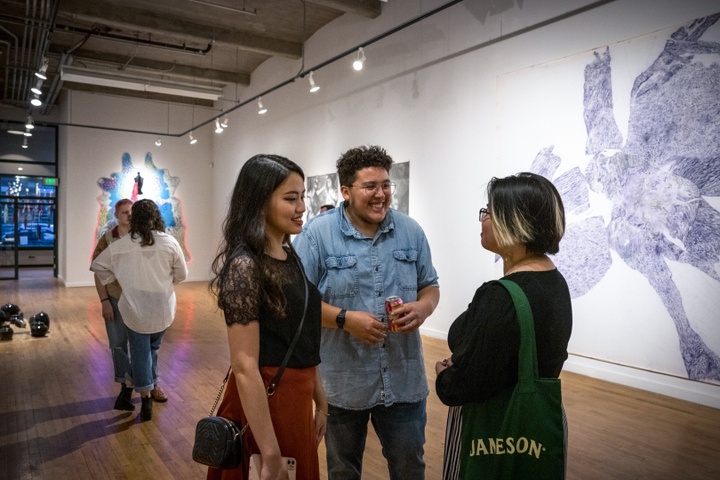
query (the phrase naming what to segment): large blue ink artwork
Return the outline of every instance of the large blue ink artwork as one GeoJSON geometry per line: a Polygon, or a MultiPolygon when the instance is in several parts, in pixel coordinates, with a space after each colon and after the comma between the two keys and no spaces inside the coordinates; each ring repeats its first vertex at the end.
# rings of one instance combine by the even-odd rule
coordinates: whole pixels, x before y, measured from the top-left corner
{"type": "MultiPolygon", "coordinates": [[[[648,282],[672,320],[687,378],[712,383],[720,383],[720,358],[716,347],[718,338],[703,337],[689,319],[688,308],[695,307],[681,296],[681,286],[687,291],[693,288],[679,284],[670,266],[706,275],[715,286],[716,295],[720,295],[720,213],[713,202],[720,196],[720,42],[703,39],[703,35],[719,21],[720,13],[696,20],[673,31],[656,59],[637,75],[630,90],[626,116],[627,124],[624,135],[615,116],[621,96],[614,91],[613,47],[605,47],[594,52],[584,68],[583,110],[585,167],[560,168],[568,159],[567,153],[556,151],[555,145],[542,148],[535,158],[530,169],[552,180],[563,196],[569,220],[561,251],[554,260],[567,279],[574,299],[587,294],[601,282],[613,265],[613,258],[618,258],[639,275],[632,282],[648,282]],[[589,214],[592,204],[606,205],[607,215],[589,214]]],[[[697,322],[714,323],[709,331],[717,332],[720,314],[716,308],[697,322]]],[[[637,338],[627,340],[627,347],[649,340],[656,332],[636,330],[637,338]]],[[[717,302],[698,293],[692,302],[717,302]]]]}
{"type": "Polygon", "coordinates": [[[107,228],[112,227],[115,220],[113,215],[115,203],[124,198],[128,198],[134,202],[141,198],[152,199],[158,206],[166,227],[166,232],[176,238],[183,251],[186,261],[191,262],[191,256],[185,244],[186,228],[180,200],[173,196],[179,182],[179,178],[171,176],[167,169],[159,169],[153,164],[152,155],[148,152],[145,157],[144,167],[135,168],[128,152],[122,155],[121,171],[112,173],[109,177],[104,177],[98,180],[98,184],[103,193],[98,197],[100,208],[96,232],[96,242],[107,228]]]}

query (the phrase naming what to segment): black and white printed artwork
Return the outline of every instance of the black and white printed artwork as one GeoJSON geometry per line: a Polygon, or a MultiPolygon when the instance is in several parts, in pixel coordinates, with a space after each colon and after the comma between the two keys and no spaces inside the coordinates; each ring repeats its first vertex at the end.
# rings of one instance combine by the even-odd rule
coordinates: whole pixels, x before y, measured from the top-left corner
{"type": "Polygon", "coordinates": [[[390,207],[409,216],[409,186],[410,162],[394,163],[391,168],[390,179],[396,186],[390,207]]]}
{"type": "Polygon", "coordinates": [[[307,219],[312,218],[320,213],[320,210],[323,205],[329,205],[338,206],[342,198],[340,193],[339,182],[337,173],[325,174],[307,177],[306,196],[307,219]]]}
{"type": "MultiPolygon", "coordinates": [[[[548,86],[548,91],[536,90],[535,95],[550,95],[544,115],[536,109],[534,124],[515,125],[516,129],[544,129],[530,169],[553,181],[562,195],[568,218],[566,235],[554,260],[569,282],[576,309],[575,325],[587,338],[584,350],[593,351],[593,341],[605,344],[598,357],[626,358],[637,367],[663,372],[668,357],[681,359],[686,378],[711,383],[720,383],[720,222],[720,13],[663,32],[597,49],[585,57],[581,78],[577,61],[564,60],[532,71],[534,87],[548,86]],[[551,86],[553,70],[555,83],[561,74],[569,83],[566,88],[582,98],[582,117],[576,114],[580,99],[551,86]],[[603,327],[622,330],[622,335],[603,333],[603,327]],[[570,117],[553,120],[565,112],[570,117]]],[[[520,77],[506,79],[504,95],[519,87],[520,77]]]]}

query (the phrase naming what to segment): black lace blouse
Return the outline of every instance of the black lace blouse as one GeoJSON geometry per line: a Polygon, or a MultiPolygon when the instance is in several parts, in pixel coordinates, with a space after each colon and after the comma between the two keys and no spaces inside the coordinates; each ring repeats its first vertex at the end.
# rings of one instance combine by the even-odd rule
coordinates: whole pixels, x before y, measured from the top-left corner
{"type": "MultiPolygon", "coordinates": [[[[240,323],[245,325],[253,321],[258,321],[260,328],[259,366],[279,366],[283,359],[293,339],[303,313],[305,289],[303,279],[304,274],[290,253],[287,260],[278,260],[268,256],[272,270],[281,279],[282,289],[286,298],[285,316],[281,317],[274,313],[261,297],[260,280],[258,266],[254,259],[246,254],[233,259],[225,286],[223,308],[226,324],[240,323]]],[[[308,281],[309,302],[301,334],[288,364],[289,368],[306,368],[320,364],[319,350],[321,326],[321,298],[317,288],[308,281]]]]}

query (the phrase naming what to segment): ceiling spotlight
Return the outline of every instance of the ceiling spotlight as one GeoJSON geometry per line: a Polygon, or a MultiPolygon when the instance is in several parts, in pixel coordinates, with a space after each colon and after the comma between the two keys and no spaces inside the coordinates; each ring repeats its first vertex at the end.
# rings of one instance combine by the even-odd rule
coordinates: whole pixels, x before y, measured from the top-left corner
{"type": "Polygon", "coordinates": [[[161,146],[162,145],[162,141],[160,137],[157,137],[159,138],[155,141],[155,145],[157,146],[161,146]]]}
{"type": "Polygon", "coordinates": [[[42,101],[40,99],[38,94],[35,94],[33,99],[31,99],[30,103],[34,106],[40,106],[42,105],[42,101]]]}
{"type": "Polygon", "coordinates": [[[189,133],[190,143],[192,145],[197,143],[197,139],[193,138],[192,131],[189,133]]]}
{"type": "Polygon", "coordinates": [[[27,137],[24,137],[23,141],[22,148],[26,149],[28,148],[27,137]]]}
{"type": "Polygon", "coordinates": [[[267,108],[264,107],[262,103],[262,97],[259,97],[258,100],[258,114],[263,115],[261,114],[265,114],[267,112],[267,108]]]}
{"type": "Polygon", "coordinates": [[[222,128],[227,128],[229,124],[229,119],[227,113],[224,118],[220,124],[222,128]]]}
{"type": "Polygon", "coordinates": [[[28,116],[26,121],[25,128],[29,130],[34,128],[34,124],[33,120],[31,116],[28,116]]]}
{"type": "Polygon", "coordinates": [[[359,47],[355,61],[353,63],[353,68],[357,71],[363,70],[364,62],[366,59],[363,48],[359,47]]]}
{"type": "Polygon", "coordinates": [[[38,78],[42,80],[46,80],[47,79],[46,72],[48,68],[48,60],[47,58],[43,58],[43,64],[41,67],[39,71],[35,72],[35,74],[38,78]]]}
{"type": "Polygon", "coordinates": [[[313,71],[311,71],[309,75],[310,90],[308,90],[312,93],[318,92],[317,91],[321,88],[315,84],[313,77],[313,71]]]}
{"type": "Polygon", "coordinates": [[[32,136],[32,132],[31,132],[27,130],[22,134],[26,137],[30,137],[32,136]]]}
{"type": "Polygon", "coordinates": [[[41,88],[43,81],[42,79],[38,79],[35,86],[31,88],[31,92],[35,94],[39,95],[42,93],[41,88]]]}
{"type": "Polygon", "coordinates": [[[216,127],[215,132],[218,133],[218,134],[223,132],[223,128],[220,123],[219,118],[216,118],[215,123],[216,127]]]}

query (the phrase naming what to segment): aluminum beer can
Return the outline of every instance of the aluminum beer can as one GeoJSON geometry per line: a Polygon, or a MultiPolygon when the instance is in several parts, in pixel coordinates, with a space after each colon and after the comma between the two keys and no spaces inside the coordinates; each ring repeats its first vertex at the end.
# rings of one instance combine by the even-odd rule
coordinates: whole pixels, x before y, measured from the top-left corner
{"type": "Polygon", "coordinates": [[[386,298],[385,301],[385,307],[386,315],[388,326],[389,331],[393,332],[398,331],[398,326],[393,323],[393,322],[398,316],[392,312],[398,306],[403,304],[402,299],[398,296],[393,295],[386,298]]]}

